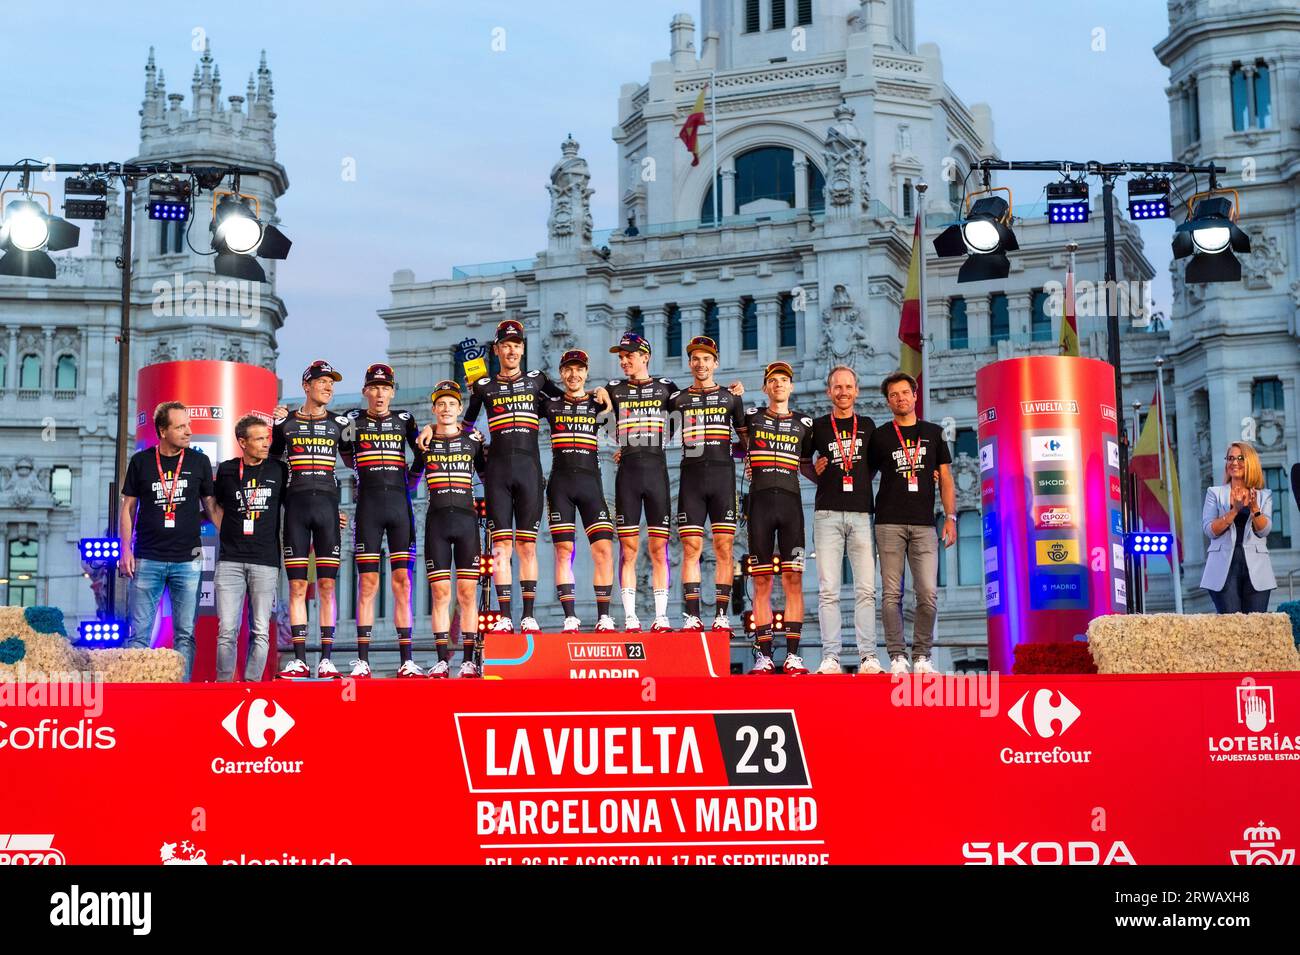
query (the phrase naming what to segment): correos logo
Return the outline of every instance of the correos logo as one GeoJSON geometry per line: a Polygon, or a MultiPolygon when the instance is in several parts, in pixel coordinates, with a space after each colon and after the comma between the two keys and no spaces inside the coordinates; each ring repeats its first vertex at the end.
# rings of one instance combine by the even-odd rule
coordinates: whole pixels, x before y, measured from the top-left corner
{"type": "Polygon", "coordinates": [[[226,716],[221,725],[239,745],[260,748],[275,746],[296,723],[286,710],[273,700],[255,699],[242,701],[226,716]]]}

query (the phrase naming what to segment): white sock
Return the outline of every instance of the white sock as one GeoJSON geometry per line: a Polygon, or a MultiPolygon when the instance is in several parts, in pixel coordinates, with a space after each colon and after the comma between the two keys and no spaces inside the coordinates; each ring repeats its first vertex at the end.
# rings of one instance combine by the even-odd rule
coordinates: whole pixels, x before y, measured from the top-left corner
{"type": "Polygon", "coordinates": [[[621,588],[620,593],[625,617],[635,616],[635,596],[636,592],[634,588],[621,588]]]}
{"type": "Polygon", "coordinates": [[[667,608],[669,593],[667,589],[660,590],[656,589],[654,592],[654,600],[656,617],[665,617],[667,613],[667,608]]]}

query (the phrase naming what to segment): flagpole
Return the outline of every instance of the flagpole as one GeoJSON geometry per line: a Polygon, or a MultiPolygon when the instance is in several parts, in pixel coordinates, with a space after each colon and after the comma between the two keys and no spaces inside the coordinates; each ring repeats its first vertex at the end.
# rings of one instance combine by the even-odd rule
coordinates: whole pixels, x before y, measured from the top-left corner
{"type": "Polygon", "coordinates": [[[718,178],[717,151],[717,133],[715,71],[711,70],[709,84],[711,107],[711,118],[710,123],[712,143],[711,153],[712,157],[712,186],[714,222],[715,226],[721,224],[719,208],[719,196],[720,186],[718,178]]]}
{"type": "Polygon", "coordinates": [[[1155,361],[1158,382],[1159,424],[1158,452],[1161,481],[1164,486],[1172,544],[1170,554],[1174,595],[1174,609],[1176,614],[1183,614],[1177,526],[1179,517],[1175,512],[1175,504],[1172,487],[1173,483],[1166,473],[1166,467],[1172,472],[1174,466],[1171,453],[1166,454],[1167,431],[1163,385],[1163,365],[1165,361],[1162,356],[1156,356],[1155,361]]]}
{"type": "Polygon", "coordinates": [[[927,310],[926,287],[925,222],[926,196],[928,186],[926,182],[920,181],[916,184],[917,200],[917,212],[920,229],[918,284],[919,306],[919,334],[921,350],[920,412],[917,417],[922,418],[929,409],[928,395],[929,387],[929,349],[926,334],[926,314],[927,310]]]}

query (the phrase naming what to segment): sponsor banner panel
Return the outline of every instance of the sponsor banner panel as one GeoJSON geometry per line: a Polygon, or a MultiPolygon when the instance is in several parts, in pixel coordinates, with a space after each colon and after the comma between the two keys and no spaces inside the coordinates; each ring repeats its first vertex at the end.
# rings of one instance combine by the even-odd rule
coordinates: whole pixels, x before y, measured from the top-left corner
{"type": "Polygon", "coordinates": [[[690,631],[675,633],[572,633],[546,634],[489,632],[484,635],[484,674],[490,678],[513,679],[529,678],[590,679],[642,679],[646,677],[684,676],[718,677],[730,675],[730,634],[722,631],[690,631]]]}
{"type": "Polygon", "coordinates": [[[334,865],[380,863],[561,864],[1291,864],[1300,841],[1300,673],[1253,675],[1046,678],[989,676],[670,678],[635,681],[350,681],[219,686],[107,686],[93,706],[31,705],[18,684],[0,692],[0,864],[334,865]],[[926,823],[911,827],[863,825],[883,804],[902,805],[926,823]],[[322,805],[364,813],[364,824],[320,824],[322,805]],[[416,812],[437,820],[415,826],[416,812]]]}

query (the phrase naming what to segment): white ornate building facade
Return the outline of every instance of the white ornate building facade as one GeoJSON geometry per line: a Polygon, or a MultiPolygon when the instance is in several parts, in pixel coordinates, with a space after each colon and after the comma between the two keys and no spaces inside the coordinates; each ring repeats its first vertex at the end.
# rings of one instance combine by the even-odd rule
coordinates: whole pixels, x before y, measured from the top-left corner
{"type": "MultiPolygon", "coordinates": [[[[1204,565],[1206,541],[1199,528],[1205,486],[1223,482],[1223,456],[1230,441],[1247,439],[1259,450],[1267,484],[1274,493],[1273,529],[1268,542],[1279,583],[1272,606],[1290,597],[1293,571],[1300,578],[1300,556],[1295,548],[1296,511],[1289,485],[1289,469],[1300,457],[1300,434],[1297,429],[1300,375],[1297,316],[1300,305],[1300,215],[1300,7],[1286,0],[1242,0],[1229,4],[1207,0],[1169,0],[1169,33],[1154,50],[1168,70],[1172,158],[1215,162],[1228,168],[1219,185],[1239,191],[1239,226],[1251,237],[1252,251],[1242,258],[1242,282],[1196,286],[1181,282],[1181,264],[1173,266],[1174,296],[1168,352],[1175,369],[1173,395],[1179,423],[1179,464],[1187,532],[1186,575],[1190,582],[1188,609],[1210,610],[1209,598],[1195,587],[1204,565]]],[[[1178,184],[1185,196],[1196,192],[1190,180],[1178,184]]]]}
{"type": "MultiPolygon", "coordinates": [[[[54,255],[58,273],[54,282],[0,277],[0,476],[0,578],[6,581],[0,599],[9,604],[50,604],[62,608],[71,621],[95,616],[102,578],[88,581],[77,550],[80,537],[103,535],[110,524],[108,490],[114,466],[117,404],[117,339],[120,320],[122,219],[119,188],[110,188],[108,216],[102,221],[78,223],[92,232],[89,252],[54,255]]],[[[147,187],[137,191],[134,213],[131,367],[183,358],[236,360],[276,369],[276,332],[283,324],[287,311],[275,292],[275,263],[266,262],[269,283],[235,288],[222,283],[220,295],[206,293],[214,277],[210,256],[191,252],[181,223],[150,221],[146,209],[147,187]]],[[[258,168],[264,175],[242,180],[242,191],[259,196],[264,216],[275,218],[275,199],[288,188],[287,174],[275,157],[275,119],[271,73],[264,57],[242,92],[222,98],[221,73],[209,50],[202,52],[191,79],[188,109],[183,92],[169,92],[151,49],[146,67],[138,154],[127,161],[206,161],[258,168]]],[[[207,250],[210,204],[195,200],[190,242],[199,249],[207,250]]],[[[123,158],[90,155],[69,161],[106,162],[123,158]]],[[[56,194],[62,187],[56,182],[34,186],[56,194]]]]}
{"type": "MultiPolygon", "coordinates": [[[[589,168],[578,143],[567,139],[545,185],[551,196],[546,248],[528,260],[455,268],[451,280],[419,278],[407,269],[394,273],[391,304],[379,312],[390,332],[389,354],[408,406],[422,407],[435,380],[460,374],[454,348],[466,337],[487,342],[498,319],[517,315],[528,330],[528,367],[553,368],[565,348],[582,347],[591,353],[593,381],[618,372],[608,349],[628,327],[642,328],[654,346],[653,373],[689,382],[683,343],[701,333],[721,342],[721,381],[739,377],[758,402],[763,365],[777,357],[793,363],[798,381],[792,405],[817,415],[828,410],[823,377],[833,363],[851,364],[862,376],[862,405],[879,422],[889,418],[876,384],[898,365],[897,329],[920,182],[928,183],[927,245],[961,205],[963,182],[946,171],[998,153],[989,107],[967,104],[945,83],[939,50],[913,41],[913,0],[754,0],[703,0],[698,49],[693,18],[680,13],[671,22],[669,58],[652,64],[648,81],[622,85],[612,137],[618,148],[620,218],[635,227],[593,232],[589,168]],[[677,136],[702,87],[711,82],[716,99],[718,180],[711,184],[713,132],[706,126],[697,167],[677,136]],[[719,190],[721,222],[713,217],[714,187],[719,190]]],[[[951,419],[959,494],[959,544],[945,555],[938,627],[952,663],[982,661],[985,640],[974,373],[982,364],[1015,354],[1056,354],[1060,316],[1048,313],[1043,287],[1064,280],[1067,240],[1078,242],[1077,276],[1098,282],[1102,276],[1102,225],[1048,226],[1041,210],[1017,210],[1020,247],[1007,281],[957,285],[955,260],[930,260],[927,300],[931,342],[929,419],[951,419]]],[[[1127,394],[1149,397],[1154,384],[1153,356],[1167,346],[1167,336],[1124,323],[1127,394]]],[[[1145,281],[1153,275],[1135,226],[1117,225],[1120,279],[1145,281]]],[[[1084,354],[1105,357],[1104,319],[1080,312],[1084,354]]],[[[805,577],[809,641],[817,640],[815,556],[805,577]]],[[[551,587],[548,536],[542,532],[542,593],[551,587]]],[[[560,623],[552,600],[540,600],[544,625],[560,623]]],[[[591,619],[591,595],[580,590],[580,612],[591,619]]],[[[712,570],[706,567],[704,600],[712,600],[712,570]]],[[[578,580],[591,579],[579,547],[578,580]]],[[[811,485],[804,495],[811,535],[811,485]]],[[[676,460],[670,456],[674,496],[677,490],[676,460]]],[[[613,463],[604,475],[612,493],[613,463]]]]}

